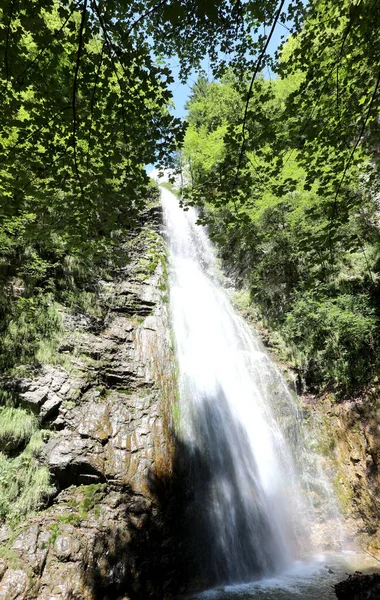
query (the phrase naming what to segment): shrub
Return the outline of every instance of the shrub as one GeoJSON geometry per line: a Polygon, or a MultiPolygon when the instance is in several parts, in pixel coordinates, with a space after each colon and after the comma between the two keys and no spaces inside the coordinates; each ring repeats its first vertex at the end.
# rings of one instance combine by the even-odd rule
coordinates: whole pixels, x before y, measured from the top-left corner
{"type": "Polygon", "coordinates": [[[50,475],[49,471],[46,467],[39,464],[37,456],[40,448],[43,443],[43,435],[41,431],[35,431],[31,437],[28,444],[22,453],[13,459],[0,452],[0,519],[14,521],[19,519],[24,515],[34,510],[38,509],[45,500],[53,491],[50,481],[50,475]]]}
{"type": "Polygon", "coordinates": [[[0,444],[5,450],[17,448],[22,445],[25,445],[31,438],[38,428],[38,420],[32,413],[20,408],[4,407],[6,408],[0,408],[0,444]]]}
{"type": "Polygon", "coordinates": [[[332,383],[343,392],[349,388],[367,384],[370,380],[376,359],[375,342],[377,331],[377,323],[375,314],[366,295],[356,296],[345,294],[332,298],[317,298],[308,293],[297,296],[285,320],[282,330],[285,339],[293,349],[296,361],[301,362],[306,379],[318,385],[332,383]]]}

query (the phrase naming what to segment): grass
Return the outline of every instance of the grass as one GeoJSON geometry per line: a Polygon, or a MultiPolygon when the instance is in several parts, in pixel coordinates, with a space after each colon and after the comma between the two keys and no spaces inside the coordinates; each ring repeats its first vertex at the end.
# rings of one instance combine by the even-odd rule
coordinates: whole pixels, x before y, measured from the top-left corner
{"type": "Polygon", "coordinates": [[[105,314],[105,309],[99,297],[99,291],[92,291],[76,289],[67,291],[64,296],[65,303],[73,314],[79,313],[88,315],[97,318],[103,318],[105,314]]]}
{"type": "Polygon", "coordinates": [[[6,449],[13,449],[25,444],[30,440],[32,436],[38,429],[38,420],[35,415],[26,410],[20,408],[6,407],[1,409],[0,410],[0,446],[6,449]]]}
{"type": "Polygon", "coordinates": [[[19,364],[38,363],[48,355],[50,361],[57,352],[62,326],[62,320],[56,304],[51,294],[40,295],[30,298],[21,297],[15,302],[9,303],[6,309],[2,325],[0,340],[0,368],[8,371],[19,364]]]}
{"type": "Polygon", "coordinates": [[[39,508],[44,501],[53,491],[50,481],[50,474],[48,468],[40,465],[37,456],[43,442],[44,432],[37,430],[32,434],[26,447],[18,456],[11,458],[0,452],[0,520],[7,520],[11,522],[17,522],[25,515],[39,508]]]}

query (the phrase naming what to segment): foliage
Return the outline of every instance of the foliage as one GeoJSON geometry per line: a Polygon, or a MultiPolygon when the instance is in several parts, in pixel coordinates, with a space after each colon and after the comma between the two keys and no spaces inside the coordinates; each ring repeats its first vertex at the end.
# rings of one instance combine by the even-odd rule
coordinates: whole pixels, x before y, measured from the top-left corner
{"type": "MultiPolygon", "coordinates": [[[[201,206],[203,221],[209,222],[214,239],[223,245],[222,251],[237,274],[249,281],[252,297],[266,318],[291,341],[297,335],[288,318],[293,313],[308,321],[300,297],[310,303],[310,311],[327,323],[336,306],[343,307],[355,293],[362,299],[355,309],[362,320],[362,346],[349,345],[347,360],[353,360],[365,343],[371,357],[361,381],[367,381],[376,366],[373,357],[377,342],[378,256],[378,135],[380,43],[379,39],[380,13],[376,0],[344,0],[338,5],[331,0],[292,1],[286,11],[284,1],[240,2],[233,0],[141,0],[101,2],[96,0],[46,0],[42,2],[5,0],[0,9],[0,79],[2,110],[0,141],[0,367],[8,369],[18,362],[52,360],[60,329],[59,302],[68,304],[73,311],[88,310],[96,296],[96,280],[128,257],[120,249],[125,232],[136,225],[151,193],[143,165],[150,163],[173,166],[183,135],[183,125],[170,114],[172,76],[165,58],[178,56],[182,80],[208,55],[213,75],[219,78],[219,84],[200,77],[191,94],[185,144],[180,161],[186,162],[190,182],[184,200],[201,206]],[[274,61],[268,54],[268,45],[277,23],[289,28],[292,33],[274,61]],[[278,78],[265,81],[263,69],[270,66],[278,78]]],[[[342,366],[342,383],[333,368],[313,368],[315,385],[332,380],[343,388],[360,382],[357,374],[342,366]]],[[[324,351],[309,341],[299,342],[309,365],[314,349],[323,363],[324,351]]],[[[94,303],[93,317],[102,316],[102,308],[94,303]]],[[[322,337],[329,346],[328,326],[322,337]]],[[[354,335],[355,326],[346,327],[354,335]]]]}
{"type": "Polygon", "coordinates": [[[10,407],[0,408],[0,445],[6,452],[8,447],[13,448],[18,447],[22,444],[26,444],[38,428],[38,420],[33,414],[23,409],[10,407]]]}
{"type": "Polygon", "coordinates": [[[1,328],[2,335],[0,339],[0,364],[2,369],[10,368],[16,364],[21,364],[33,361],[39,362],[39,356],[45,352],[48,344],[52,355],[58,342],[58,336],[61,320],[56,308],[52,295],[48,294],[44,295],[39,294],[34,297],[28,298],[19,298],[17,302],[11,301],[3,306],[3,318],[1,328]]]}
{"type": "Polygon", "coordinates": [[[0,521],[6,519],[12,522],[19,520],[22,516],[40,507],[53,490],[50,481],[50,474],[48,468],[40,465],[38,457],[46,432],[39,429],[38,419],[31,413],[24,409],[8,406],[0,407],[0,442],[2,450],[0,454],[0,521]]]}
{"type": "MultiPolygon", "coordinates": [[[[335,130],[334,136],[317,135],[323,119],[334,119],[329,102],[319,104],[314,129],[301,142],[297,134],[305,118],[310,124],[310,111],[306,114],[306,102],[314,102],[310,91],[314,83],[310,72],[301,70],[304,55],[300,56],[298,49],[303,43],[304,30],[290,40],[283,52],[282,78],[266,80],[261,76],[256,79],[243,123],[237,116],[243,113],[237,97],[239,89],[232,76],[218,84],[199,79],[188,107],[189,113],[183,153],[189,184],[184,190],[184,202],[200,206],[200,221],[208,224],[213,238],[218,244],[227,269],[241,282],[248,283],[252,300],[272,330],[280,333],[287,346],[287,359],[292,360],[308,386],[315,389],[331,386],[342,392],[367,384],[378,370],[379,326],[378,322],[379,274],[379,246],[376,168],[376,157],[371,150],[371,137],[377,129],[374,117],[376,110],[375,101],[371,107],[371,118],[365,123],[372,128],[359,148],[355,147],[358,122],[351,132],[345,131],[345,146],[335,130]]],[[[359,118],[354,109],[350,116],[351,98],[341,95],[345,108],[345,121],[359,118]]],[[[341,64],[341,76],[346,83],[350,76],[347,65],[341,64]]],[[[367,69],[367,90],[373,81],[367,69]]]]}
{"type": "Polygon", "coordinates": [[[375,345],[376,325],[377,325],[375,313],[366,296],[357,296],[342,294],[334,298],[315,299],[311,294],[297,297],[287,315],[282,330],[285,339],[295,351],[296,357],[298,347],[306,359],[306,365],[302,364],[303,356],[298,357],[299,363],[304,368],[306,381],[315,385],[331,383],[338,387],[346,389],[350,386],[357,386],[371,379],[373,365],[376,360],[375,345]]]}
{"type": "Polygon", "coordinates": [[[0,452],[0,519],[2,520],[6,518],[11,521],[16,521],[29,512],[37,509],[48,496],[52,493],[53,489],[50,483],[50,475],[47,467],[41,466],[38,461],[38,452],[43,442],[43,433],[40,431],[35,431],[31,437],[25,449],[16,458],[8,457],[4,454],[0,452]]]}

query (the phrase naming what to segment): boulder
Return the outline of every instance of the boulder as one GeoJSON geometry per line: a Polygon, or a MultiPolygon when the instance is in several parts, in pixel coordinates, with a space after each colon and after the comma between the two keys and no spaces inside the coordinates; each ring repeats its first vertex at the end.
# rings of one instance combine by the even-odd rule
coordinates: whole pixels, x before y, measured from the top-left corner
{"type": "Polygon", "coordinates": [[[380,574],[365,575],[358,571],[353,574],[349,575],[345,581],[339,583],[334,586],[336,597],[340,600],[379,600],[380,596],[380,574]]]}

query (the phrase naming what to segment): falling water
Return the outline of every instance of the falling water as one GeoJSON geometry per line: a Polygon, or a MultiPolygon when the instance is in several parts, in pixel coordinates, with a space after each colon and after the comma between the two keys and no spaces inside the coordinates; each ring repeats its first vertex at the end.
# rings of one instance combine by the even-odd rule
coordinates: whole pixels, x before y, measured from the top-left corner
{"type": "MultiPolygon", "coordinates": [[[[368,557],[344,551],[333,555],[318,555],[306,560],[318,550],[311,543],[310,533],[317,521],[326,518],[341,524],[333,498],[321,469],[304,447],[298,411],[282,375],[264,351],[262,345],[247,325],[234,311],[220,281],[215,254],[204,228],[196,224],[197,216],[195,210],[182,211],[176,197],[166,189],[161,189],[165,223],[170,255],[170,302],[179,370],[180,412],[177,434],[182,452],[186,457],[186,508],[184,519],[187,525],[188,541],[192,546],[191,572],[198,588],[218,585],[204,597],[223,599],[296,598],[321,599],[334,598],[333,583],[339,581],[350,566],[366,571],[368,557]],[[317,515],[310,499],[319,487],[319,499],[324,496],[326,509],[317,515]]],[[[339,532],[332,531],[332,537],[339,538],[339,532]]]]}
{"type": "Polygon", "coordinates": [[[187,449],[191,465],[192,499],[190,508],[193,536],[197,539],[199,560],[206,567],[209,580],[213,582],[247,581],[254,577],[267,576],[284,569],[294,560],[301,539],[306,535],[305,516],[307,512],[301,498],[300,487],[292,458],[276,415],[280,404],[284,427],[296,421],[296,408],[281,377],[246,324],[236,315],[218,280],[215,254],[204,228],[196,225],[196,214],[193,208],[184,213],[174,195],[163,188],[162,198],[170,255],[171,277],[171,308],[180,376],[180,435],[187,449]]]}

